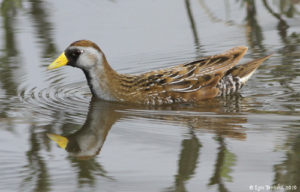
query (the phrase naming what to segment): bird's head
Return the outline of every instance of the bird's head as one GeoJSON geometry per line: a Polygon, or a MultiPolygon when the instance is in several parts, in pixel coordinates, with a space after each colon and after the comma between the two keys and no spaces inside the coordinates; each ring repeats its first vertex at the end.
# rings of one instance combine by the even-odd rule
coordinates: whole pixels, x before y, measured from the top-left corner
{"type": "Polygon", "coordinates": [[[94,65],[102,64],[103,60],[103,54],[100,48],[94,43],[88,40],[80,40],[74,42],[68,46],[62,54],[52,63],[48,66],[48,69],[53,69],[58,68],[62,66],[67,65],[75,67],[80,68],[87,71],[93,69],[94,65]]]}

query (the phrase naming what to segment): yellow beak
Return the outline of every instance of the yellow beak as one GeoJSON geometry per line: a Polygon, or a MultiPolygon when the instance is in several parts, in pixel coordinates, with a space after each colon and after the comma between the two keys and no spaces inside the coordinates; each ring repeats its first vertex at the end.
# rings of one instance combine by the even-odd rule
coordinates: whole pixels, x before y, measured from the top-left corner
{"type": "Polygon", "coordinates": [[[58,68],[67,64],[68,62],[68,60],[64,53],[64,51],[57,59],[48,66],[48,69],[53,69],[58,68]]]}
{"type": "Polygon", "coordinates": [[[64,149],[65,149],[68,143],[69,142],[67,138],[60,135],[55,134],[47,133],[47,136],[52,140],[58,144],[59,146],[60,147],[64,149]]]}

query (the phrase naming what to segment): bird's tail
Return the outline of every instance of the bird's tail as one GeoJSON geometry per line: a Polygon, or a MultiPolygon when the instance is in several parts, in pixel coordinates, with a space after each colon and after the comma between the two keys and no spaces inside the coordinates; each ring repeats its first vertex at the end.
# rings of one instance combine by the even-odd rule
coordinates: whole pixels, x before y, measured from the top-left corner
{"type": "Polygon", "coordinates": [[[272,55],[269,55],[264,57],[253,60],[245,64],[243,64],[235,66],[226,72],[226,73],[221,80],[217,83],[217,88],[219,88],[219,95],[223,95],[223,96],[231,94],[236,92],[243,87],[243,86],[253,74],[258,67],[267,59],[272,55]]]}
{"type": "Polygon", "coordinates": [[[266,60],[270,57],[271,57],[272,53],[271,55],[265,56],[264,57],[253,60],[245,64],[238,65],[229,70],[226,75],[230,75],[230,74],[235,78],[239,78],[241,83],[244,85],[249,79],[260,65],[266,60]]]}

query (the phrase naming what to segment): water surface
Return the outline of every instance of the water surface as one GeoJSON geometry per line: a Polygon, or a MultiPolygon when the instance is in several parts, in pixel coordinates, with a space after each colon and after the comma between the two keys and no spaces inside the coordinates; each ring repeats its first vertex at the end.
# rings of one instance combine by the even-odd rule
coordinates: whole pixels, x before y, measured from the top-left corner
{"type": "Polygon", "coordinates": [[[64,1],[58,0],[1,0],[0,43],[0,191],[71,191],[165,191],[238,191],[268,191],[267,186],[277,187],[274,191],[300,191],[300,93],[300,3],[296,0],[272,0],[252,1],[226,0],[217,2],[205,0],[132,0],[128,1],[110,0],[97,1],[93,0],[64,1]],[[112,67],[121,73],[137,73],[174,65],[193,60],[204,56],[222,52],[235,46],[242,45],[248,46],[249,50],[242,63],[272,53],[272,57],[261,66],[238,95],[206,101],[198,105],[174,105],[163,107],[148,107],[93,100],[82,71],[70,67],[66,67],[47,72],[46,67],[72,42],[79,39],[88,39],[97,43],[102,49],[112,67]],[[69,142],[65,150],[61,148],[46,135],[50,133],[68,137],[69,142]]]}

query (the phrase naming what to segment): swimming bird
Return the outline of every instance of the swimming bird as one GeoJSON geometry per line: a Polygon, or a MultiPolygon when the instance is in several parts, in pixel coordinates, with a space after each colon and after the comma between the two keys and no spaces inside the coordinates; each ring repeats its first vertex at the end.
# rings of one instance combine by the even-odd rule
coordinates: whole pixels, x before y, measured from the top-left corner
{"type": "Polygon", "coordinates": [[[244,46],[239,46],[231,49],[221,54],[204,57],[198,60],[178,65],[170,68],[160,69],[136,75],[130,74],[121,74],[115,71],[109,64],[104,54],[96,44],[88,40],[80,40],[71,43],[59,57],[52,63],[48,67],[48,69],[54,69],[66,65],[82,69],[86,77],[90,89],[94,97],[105,100],[150,105],[159,105],[177,103],[196,103],[203,100],[213,98],[217,96],[223,96],[235,93],[242,87],[255,71],[261,63],[270,57],[270,55],[254,60],[242,65],[236,65],[244,55],[248,48],[244,46]]]}

